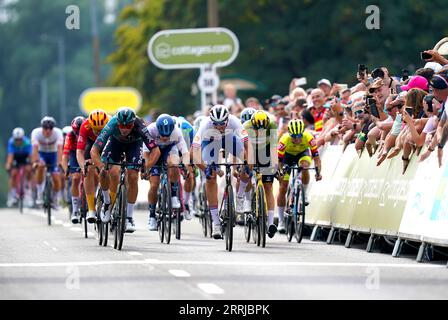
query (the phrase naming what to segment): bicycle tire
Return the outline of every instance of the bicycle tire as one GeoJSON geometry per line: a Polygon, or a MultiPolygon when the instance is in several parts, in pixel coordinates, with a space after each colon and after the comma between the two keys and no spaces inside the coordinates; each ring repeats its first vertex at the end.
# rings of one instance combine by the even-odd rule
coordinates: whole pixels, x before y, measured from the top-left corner
{"type": "Polygon", "coordinates": [[[101,224],[103,231],[102,230],[103,238],[103,246],[106,247],[108,242],[109,223],[101,223],[101,224]]]}
{"type": "Polygon", "coordinates": [[[250,242],[251,234],[251,222],[249,217],[247,213],[244,213],[244,227],[245,239],[248,244],[250,242]]]}
{"type": "Polygon", "coordinates": [[[289,183],[288,186],[286,194],[286,200],[285,221],[285,226],[286,232],[285,232],[287,239],[288,242],[291,242],[294,235],[294,223],[291,212],[292,210],[289,205],[291,201],[290,199],[291,195],[291,191],[289,183]]]}
{"type": "Polygon", "coordinates": [[[112,214],[113,218],[111,226],[111,232],[113,232],[114,236],[114,249],[118,249],[118,230],[120,221],[119,220],[119,208],[120,202],[119,204],[120,198],[120,193],[117,193],[116,199],[112,209],[112,214]]]}
{"type": "Polygon", "coordinates": [[[176,227],[175,233],[176,239],[179,240],[181,239],[181,213],[179,209],[176,210],[176,214],[175,229],[176,227]]]}
{"type": "Polygon", "coordinates": [[[231,252],[233,248],[233,227],[235,216],[234,200],[233,195],[233,190],[232,186],[227,186],[226,214],[225,231],[225,235],[226,247],[227,251],[231,252]]]}
{"type": "Polygon", "coordinates": [[[304,189],[302,184],[300,183],[299,187],[297,191],[298,195],[297,194],[295,199],[297,211],[296,211],[294,224],[295,230],[295,237],[298,243],[302,243],[301,242],[303,238],[303,233],[305,221],[305,194],[304,189]]]}
{"type": "Polygon", "coordinates": [[[120,197],[121,195],[120,206],[120,222],[119,229],[120,231],[119,235],[118,250],[121,250],[123,245],[124,238],[124,234],[126,229],[127,217],[127,189],[125,185],[124,184],[121,188],[120,197]]]}
{"type": "Polygon", "coordinates": [[[160,242],[163,243],[164,241],[165,227],[165,219],[166,217],[164,213],[166,195],[164,194],[165,190],[162,186],[158,193],[158,198],[156,210],[157,214],[157,220],[159,236],[160,242]]]}
{"type": "Polygon", "coordinates": [[[87,214],[87,207],[86,196],[83,188],[81,188],[81,193],[82,191],[81,198],[81,215],[83,218],[84,230],[84,234],[85,238],[88,238],[88,229],[86,216],[87,214]]]}
{"type": "Polygon", "coordinates": [[[101,215],[100,215],[102,204],[103,206],[102,192],[100,188],[98,188],[96,199],[95,208],[97,220],[96,226],[98,234],[98,244],[101,246],[103,242],[103,223],[101,219],[101,215]]]}
{"type": "Polygon", "coordinates": [[[171,237],[172,216],[171,193],[171,187],[168,182],[164,185],[166,197],[165,208],[164,214],[166,218],[165,221],[166,225],[165,226],[165,243],[168,244],[170,243],[171,237]]]}
{"type": "Polygon", "coordinates": [[[51,182],[47,181],[49,179],[46,179],[44,193],[44,203],[46,208],[47,214],[47,218],[48,218],[47,222],[50,227],[51,225],[51,193],[52,189],[51,182]]]}
{"type": "Polygon", "coordinates": [[[257,186],[258,192],[258,207],[259,211],[258,213],[260,225],[260,234],[261,238],[260,241],[260,245],[264,248],[266,245],[267,221],[266,217],[265,196],[264,190],[262,186],[257,186]]]}
{"type": "Polygon", "coordinates": [[[199,209],[201,213],[200,220],[204,237],[207,237],[208,232],[208,227],[206,215],[205,211],[205,207],[204,196],[202,192],[202,190],[199,195],[199,204],[200,208],[199,209]]]}

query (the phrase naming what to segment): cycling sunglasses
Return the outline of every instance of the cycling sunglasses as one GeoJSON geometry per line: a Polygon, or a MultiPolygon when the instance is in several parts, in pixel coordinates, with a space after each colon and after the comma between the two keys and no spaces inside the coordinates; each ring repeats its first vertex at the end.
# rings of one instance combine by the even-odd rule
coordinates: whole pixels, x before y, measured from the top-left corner
{"type": "Polygon", "coordinates": [[[218,122],[213,122],[213,125],[216,126],[223,126],[227,124],[227,119],[226,121],[218,122]]]}
{"type": "Polygon", "coordinates": [[[303,134],[290,134],[290,137],[294,139],[302,138],[303,136],[303,134]]]}
{"type": "Polygon", "coordinates": [[[118,127],[121,129],[132,129],[134,127],[134,123],[126,124],[120,124],[119,122],[118,127]]]}

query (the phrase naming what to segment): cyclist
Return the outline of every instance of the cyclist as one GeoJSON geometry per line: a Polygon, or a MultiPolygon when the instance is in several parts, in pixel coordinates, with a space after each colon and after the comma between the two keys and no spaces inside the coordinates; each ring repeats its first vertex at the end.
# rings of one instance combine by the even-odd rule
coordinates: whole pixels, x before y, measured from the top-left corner
{"type": "MultiPolygon", "coordinates": [[[[279,162],[289,167],[298,164],[303,168],[309,168],[312,162],[311,155],[312,155],[317,169],[316,174],[316,181],[322,180],[321,171],[321,163],[315,139],[311,133],[304,129],[305,127],[302,120],[295,119],[288,122],[288,132],[281,137],[278,146],[278,154],[279,162]]],[[[286,195],[289,179],[289,172],[279,179],[280,185],[277,201],[279,224],[278,230],[281,234],[285,232],[284,213],[286,202],[285,195],[286,195]]],[[[305,205],[308,205],[307,190],[310,178],[308,170],[302,170],[302,182],[305,193],[305,205]]]]}
{"type": "Polygon", "coordinates": [[[66,135],[65,141],[62,162],[62,167],[65,173],[69,174],[72,180],[70,189],[71,193],[72,207],[72,211],[71,220],[73,224],[77,224],[79,217],[80,203],[80,199],[79,188],[81,179],[80,170],[76,157],[76,150],[78,137],[81,126],[85,119],[84,117],[79,116],[72,119],[71,126],[72,130],[66,135]]]}
{"type": "Polygon", "coordinates": [[[201,124],[203,120],[207,119],[207,116],[199,115],[201,116],[198,116],[195,120],[193,124],[194,131],[195,133],[199,130],[200,124],[201,124]]]}
{"type": "MultiPolygon", "coordinates": [[[[275,235],[277,228],[274,222],[274,211],[275,203],[272,184],[273,186],[274,176],[277,170],[278,164],[276,155],[277,135],[277,125],[273,117],[270,116],[266,111],[258,110],[243,125],[244,129],[248,132],[250,144],[250,163],[254,163],[261,168],[262,180],[265,191],[268,210],[268,235],[271,239],[275,235]]],[[[246,192],[246,199],[250,209],[251,199],[251,191],[246,192]]],[[[244,210],[246,212],[251,210],[244,210]]]]}
{"type": "MultiPolygon", "coordinates": [[[[220,220],[218,214],[218,190],[216,174],[222,176],[224,173],[215,166],[211,165],[218,162],[218,152],[223,147],[225,151],[225,159],[230,153],[237,158],[247,160],[248,136],[241,123],[237,117],[230,115],[227,107],[223,105],[216,105],[211,108],[209,117],[202,121],[200,128],[196,134],[192,145],[192,149],[194,162],[205,174],[206,178],[206,188],[207,198],[213,222],[213,230],[212,235],[214,239],[222,239],[220,220]]],[[[243,173],[240,177],[240,183],[237,196],[237,211],[242,208],[244,199],[244,193],[249,180],[249,176],[243,173]]]]}
{"type": "Polygon", "coordinates": [[[91,223],[95,222],[95,191],[98,184],[98,174],[93,166],[89,166],[86,174],[85,169],[87,163],[93,164],[92,163],[90,152],[92,147],[101,131],[109,121],[110,117],[103,109],[96,109],[91,112],[86,120],[82,124],[79,133],[77,144],[76,157],[81,169],[81,173],[84,175],[84,187],[88,208],[87,221],[91,223]]]}
{"type": "Polygon", "coordinates": [[[37,194],[36,205],[43,205],[43,196],[46,165],[50,165],[49,169],[52,174],[53,184],[53,190],[56,197],[52,197],[52,206],[54,209],[58,209],[58,203],[62,196],[61,188],[62,184],[59,167],[62,161],[63,145],[63,137],[62,130],[56,127],[56,122],[53,117],[45,116],[41,121],[41,127],[34,129],[31,135],[31,140],[33,149],[32,158],[33,168],[37,170],[36,178],[37,188],[37,194]]]}
{"type": "MultiPolygon", "coordinates": [[[[6,169],[10,175],[9,178],[9,192],[6,206],[11,207],[17,203],[16,195],[17,187],[17,176],[19,173],[18,169],[22,166],[25,166],[25,178],[27,183],[23,185],[30,185],[31,181],[31,172],[30,161],[32,150],[31,143],[28,137],[25,136],[24,128],[18,127],[12,131],[12,135],[8,142],[8,154],[6,162],[6,169]]],[[[29,203],[30,196],[29,191],[26,195],[29,203]]],[[[32,188],[26,188],[29,190],[32,188]]]]}
{"type": "MultiPolygon", "coordinates": [[[[143,119],[139,118],[131,108],[124,107],[119,109],[116,115],[112,117],[96,139],[91,151],[91,157],[94,164],[100,171],[100,185],[103,193],[104,201],[104,205],[101,214],[101,218],[103,222],[109,222],[111,217],[110,210],[110,204],[115,202],[116,192],[119,181],[120,170],[119,166],[113,166],[107,171],[104,164],[108,161],[120,162],[123,151],[126,156],[126,162],[142,164],[142,144],[143,142],[150,151],[150,159],[146,164],[147,168],[152,166],[159,155],[160,151],[151,139],[148,131],[144,124],[143,119]]],[[[138,192],[138,168],[129,164],[127,173],[128,191],[127,213],[126,232],[132,233],[136,230],[133,218],[133,211],[138,192]]]]}
{"type": "MultiPolygon", "coordinates": [[[[186,165],[190,163],[190,157],[186,143],[183,137],[182,132],[175,124],[175,120],[169,114],[161,114],[157,119],[155,123],[150,124],[147,128],[152,141],[160,150],[160,154],[155,165],[150,169],[150,189],[148,193],[149,212],[148,227],[149,231],[157,231],[157,222],[155,212],[157,200],[157,194],[160,181],[160,170],[159,166],[165,163],[169,166],[179,164],[179,152],[182,157],[182,162],[186,165]]],[[[177,198],[179,176],[179,172],[178,168],[168,168],[168,179],[171,185],[171,203],[173,209],[180,209],[181,205],[178,196],[177,198]]],[[[151,155],[148,149],[144,147],[145,161],[149,161],[151,155]]],[[[191,167],[188,167],[190,172],[192,176],[191,167]]]]}
{"type": "Polygon", "coordinates": [[[242,125],[243,124],[247,121],[249,121],[254,113],[258,110],[253,109],[255,108],[248,107],[242,110],[240,117],[242,125]]]}
{"type": "MultiPolygon", "coordinates": [[[[192,193],[194,189],[195,183],[195,177],[192,169],[190,173],[186,175],[183,186],[184,193],[185,215],[184,215],[187,220],[191,220],[192,216],[197,214],[194,207],[192,193]]],[[[186,144],[187,150],[190,150],[191,146],[194,136],[194,129],[192,125],[182,116],[172,117],[175,121],[177,127],[181,130],[184,140],[186,144]]]]}

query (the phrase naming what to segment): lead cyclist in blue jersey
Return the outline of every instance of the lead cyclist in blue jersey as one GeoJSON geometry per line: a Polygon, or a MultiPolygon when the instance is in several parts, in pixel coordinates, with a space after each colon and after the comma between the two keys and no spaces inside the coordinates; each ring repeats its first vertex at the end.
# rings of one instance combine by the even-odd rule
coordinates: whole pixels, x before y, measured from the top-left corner
{"type": "MultiPolygon", "coordinates": [[[[122,153],[125,153],[127,162],[136,163],[141,164],[143,159],[142,148],[143,142],[151,153],[146,164],[147,169],[152,167],[160,155],[160,150],[151,139],[148,131],[142,119],[137,117],[132,109],[124,107],[120,109],[115,116],[111,118],[99,135],[91,150],[91,156],[94,164],[100,171],[100,184],[104,198],[104,206],[101,212],[101,218],[103,222],[109,222],[111,217],[110,208],[110,204],[115,202],[116,192],[119,181],[119,176],[120,168],[114,165],[109,170],[105,170],[105,164],[109,161],[120,163],[122,153]]],[[[128,192],[127,215],[126,232],[132,232],[136,231],[133,219],[133,211],[138,192],[138,168],[130,165],[127,169],[128,192]]]]}

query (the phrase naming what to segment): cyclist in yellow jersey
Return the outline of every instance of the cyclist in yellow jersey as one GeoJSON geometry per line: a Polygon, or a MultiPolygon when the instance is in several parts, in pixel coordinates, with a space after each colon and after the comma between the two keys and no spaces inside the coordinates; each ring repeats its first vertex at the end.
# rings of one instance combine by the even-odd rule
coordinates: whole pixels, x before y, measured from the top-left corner
{"type": "MultiPolygon", "coordinates": [[[[318,170],[315,177],[317,181],[322,180],[321,171],[321,162],[315,140],[312,134],[304,129],[305,127],[302,120],[295,119],[288,122],[288,132],[281,136],[278,146],[278,153],[279,163],[289,166],[293,166],[297,164],[303,168],[309,168],[314,158],[315,166],[318,170]]],[[[279,179],[280,185],[277,201],[279,224],[278,230],[281,234],[285,232],[284,213],[286,202],[285,194],[286,195],[289,179],[289,173],[279,179]]],[[[308,205],[307,194],[307,190],[310,178],[308,169],[307,170],[302,171],[302,182],[305,192],[305,204],[308,205]]]]}

